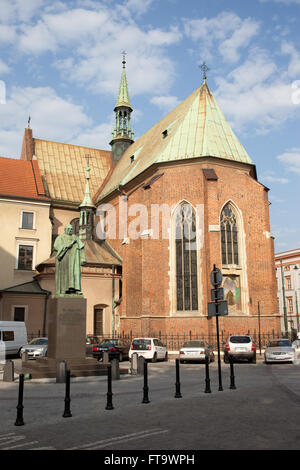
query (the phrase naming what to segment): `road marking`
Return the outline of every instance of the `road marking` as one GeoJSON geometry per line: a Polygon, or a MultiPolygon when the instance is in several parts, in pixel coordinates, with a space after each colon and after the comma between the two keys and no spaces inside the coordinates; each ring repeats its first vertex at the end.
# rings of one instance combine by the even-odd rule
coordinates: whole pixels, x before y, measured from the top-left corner
{"type": "Polygon", "coordinates": [[[27,442],[20,444],[19,444],[15,446],[8,447],[4,447],[3,450],[9,450],[21,447],[29,446],[40,443],[37,441],[29,441],[31,442],[27,442]]]}
{"type": "Polygon", "coordinates": [[[168,430],[162,430],[159,428],[156,428],[136,433],[129,434],[104,440],[98,441],[69,449],[68,450],[82,449],[89,450],[94,450],[106,447],[113,444],[125,442],[130,441],[136,439],[145,438],[154,435],[162,434],[168,432],[168,430]]]}

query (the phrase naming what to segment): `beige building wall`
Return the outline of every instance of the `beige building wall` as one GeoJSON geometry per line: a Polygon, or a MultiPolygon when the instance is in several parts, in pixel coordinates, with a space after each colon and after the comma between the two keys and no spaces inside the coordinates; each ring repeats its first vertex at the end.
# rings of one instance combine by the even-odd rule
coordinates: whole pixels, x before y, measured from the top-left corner
{"type": "Polygon", "coordinates": [[[0,256],[2,268],[0,271],[0,289],[4,289],[19,284],[31,281],[35,273],[34,269],[36,265],[49,257],[51,250],[51,238],[52,228],[49,216],[50,203],[28,201],[22,200],[23,201],[4,199],[0,199],[0,225],[1,229],[0,250],[0,256]],[[33,246],[33,270],[18,270],[18,249],[19,245],[29,245],[33,246]],[[22,212],[33,212],[33,229],[22,229],[22,212]]]}
{"type": "Polygon", "coordinates": [[[55,235],[59,235],[64,233],[64,229],[66,225],[70,223],[73,219],[81,217],[80,216],[80,212],[79,210],[75,210],[59,208],[53,207],[55,208],[51,208],[51,216],[53,227],[52,226],[53,234],[55,235]]]}
{"type": "MultiPolygon", "coordinates": [[[[114,329],[118,331],[119,321],[119,307],[116,307],[113,312],[113,300],[119,300],[119,276],[113,277],[111,274],[111,267],[89,267],[87,266],[82,268],[82,291],[84,296],[87,300],[86,325],[86,334],[94,334],[94,311],[95,307],[103,308],[103,336],[112,336],[113,324],[114,321],[114,329]],[[114,280],[114,288],[113,285],[113,278],[114,280]]],[[[46,272],[41,273],[36,277],[42,289],[50,291],[54,294],[55,292],[54,281],[54,268],[48,268],[46,272]]]]}

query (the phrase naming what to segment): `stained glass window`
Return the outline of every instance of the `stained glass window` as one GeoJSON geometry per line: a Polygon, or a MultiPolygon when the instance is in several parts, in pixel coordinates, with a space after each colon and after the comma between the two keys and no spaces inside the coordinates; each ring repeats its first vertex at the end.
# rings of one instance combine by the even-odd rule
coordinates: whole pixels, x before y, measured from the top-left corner
{"type": "Polygon", "coordinates": [[[177,311],[185,311],[198,310],[198,293],[197,270],[196,230],[196,217],[193,208],[187,203],[181,204],[176,213],[176,242],[176,282],[177,304],[177,311]]]}
{"type": "Polygon", "coordinates": [[[222,265],[238,265],[239,263],[238,231],[236,217],[234,209],[232,205],[229,203],[225,205],[224,210],[222,210],[220,223],[221,227],[221,239],[222,261],[222,265]]]}

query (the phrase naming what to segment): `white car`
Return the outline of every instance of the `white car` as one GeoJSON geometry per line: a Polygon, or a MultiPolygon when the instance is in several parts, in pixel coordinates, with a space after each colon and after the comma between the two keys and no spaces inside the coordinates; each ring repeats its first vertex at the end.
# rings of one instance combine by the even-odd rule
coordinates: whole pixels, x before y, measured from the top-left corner
{"type": "Polygon", "coordinates": [[[207,356],[209,358],[209,362],[213,362],[215,360],[213,351],[204,341],[196,340],[192,340],[184,343],[182,347],[179,352],[180,363],[195,361],[205,361],[207,356]]]}
{"type": "Polygon", "coordinates": [[[138,356],[143,356],[146,360],[150,360],[155,363],[158,360],[163,360],[168,361],[168,354],[166,346],[162,344],[159,338],[134,338],[131,343],[129,351],[129,358],[130,360],[133,354],[137,352],[138,356]]]}
{"type": "Polygon", "coordinates": [[[279,339],[275,339],[270,341],[267,346],[264,353],[265,363],[268,364],[274,362],[290,362],[294,363],[296,357],[295,353],[295,349],[292,345],[290,340],[283,338],[279,339]]]}
{"type": "Polygon", "coordinates": [[[31,340],[28,344],[22,346],[21,350],[20,351],[20,356],[21,358],[23,353],[27,353],[28,359],[35,359],[39,357],[43,357],[47,356],[48,346],[48,338],[45,338],[41,337],[39,338],[35,338],[31,340]]]}

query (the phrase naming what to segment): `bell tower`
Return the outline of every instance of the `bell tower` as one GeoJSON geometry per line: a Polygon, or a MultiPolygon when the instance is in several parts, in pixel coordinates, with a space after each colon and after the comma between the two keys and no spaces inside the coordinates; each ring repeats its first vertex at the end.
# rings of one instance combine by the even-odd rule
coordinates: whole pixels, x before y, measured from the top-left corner
{"type": "Polygon", "coordinates": [[[125,53],[123,51],[123,62],[122,60],[123,67],[117,103],[114,109],[115,115],[115,123],[112,134],[112,139],[110,143],[112,150],[112,160],[115,165],[118,162],[125,151],[134,141],[134,134],[131,122],[131,117],[132,109],[130,101],[127,82],[125,64],[126,66],[125,53]]]}

